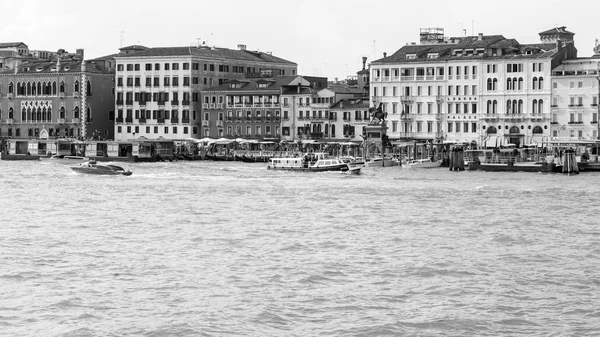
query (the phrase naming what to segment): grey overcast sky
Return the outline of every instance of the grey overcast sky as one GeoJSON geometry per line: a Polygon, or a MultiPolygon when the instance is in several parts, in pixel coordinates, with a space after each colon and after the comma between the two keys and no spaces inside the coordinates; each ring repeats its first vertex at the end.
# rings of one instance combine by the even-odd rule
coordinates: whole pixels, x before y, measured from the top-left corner
{"type": "Polygon", "coordinates": [[[108,0],[98,1],[64,0],[40,0],[12,1],[2,0],[1,14],[0,42],[25,42],[30,49],[55,51],[61,48],[73,53],[77,47],[85,49],[86,59],[116,53],[121,46],[139,44],[150,47],[179,46],[192,45],[204,40],[207,45],[236,49],[238,44],[245,44],[249,50],[271,51],[274,55],[297,63],[299,74],[323,76],[344,79],[362,68],[361,57],[368,56],[368,62],[382,57],[383,52],[390,54],[409,42],[418,42],[420,28],[433,27],[445,28],[445,36],[475,35],[480,32],[486,35],[500,34],[508,38],[515,38],[521,43],[539,43],[539,32],[558,26],[566,26],[568,30],[575,33],[575,43],[581,57],[591,56],[596,38],[600,38],[600,28],[596,23],[600,14],[600,1],[574,0],[506,0],[498,1],[464,0],[389,1],[367,0],[269,0],[235,1],[231,0],[199,1],[108,0]]]}

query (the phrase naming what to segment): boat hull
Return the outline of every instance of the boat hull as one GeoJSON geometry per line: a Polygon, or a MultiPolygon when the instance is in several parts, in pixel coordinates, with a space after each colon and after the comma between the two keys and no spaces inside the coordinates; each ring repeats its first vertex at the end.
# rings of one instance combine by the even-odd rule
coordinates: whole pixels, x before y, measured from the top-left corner
{"type": "Polygon", "coordinates": [[[405,163],[401,165],[404,168],[436,168],[441,167],[441,161],[438,161],[434,162],[429,161],[427,162],[405,163]]]}
{"type": "Polygon", "coordinates": [[[29,161],[36,160],[40,160],[41,156],[37,155],[19,154],[14,154],[0,153],[0,160],[15,161],[21,161],[25,160],[29,161]]]}
{"type": "Polygon", "coordinates": [[[82,174],[97,175],[108,175],[112,176],[119,175],[129,176],[133,173],[129,170],[125,170],[121,167],[113,165],[99,165],[91,163],[85,163],[78,166],[72,166],[71,168],[74,172],[82,174]]]}
{"type": "MultiPolygon", "coordinates": [[[[345,172],[349,170],[349,166],[345,164],[343,165],[328,166],[316,167],[274,167],[268,166],[268,169],[278,171],[286,171],[309,172],[345,172]]],[[[357,170],[361,170],[358,167],[357,170]]]]}

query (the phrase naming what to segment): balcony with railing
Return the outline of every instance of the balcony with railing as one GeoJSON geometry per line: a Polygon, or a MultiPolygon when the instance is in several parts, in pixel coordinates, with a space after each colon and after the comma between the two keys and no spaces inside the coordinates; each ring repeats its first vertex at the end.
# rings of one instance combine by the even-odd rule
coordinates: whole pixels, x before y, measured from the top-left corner
{"type": "Polygon", "coordinates": [[[190,100],[182,100],[182,105],[185,106],[189,106],[190,104],[190,100]]]}
{"type": "Polygon", "coordinates": [[[157,118],[157,123],[162,124],[166,123],[165,122],[165,118],[157,118]]]}
{"type": "Polygon", "coordinates": [[[405,104],[412,104],[414,102],[415,98],[414,96],[404,95],[406,96],[401,96],[401,102],[405,104]]]}
{"type": "Polygon", "coordinates": [[[188,118],[182,118],[182,123],[188,124],[190,123],[190,119],[188,118]]]}
{"type": "Polygon", "coordinates": [[[170,120],[171,123],[174,124],[178,124],[179,122],[179,118],[177,117],[172,117],[170,120]]]}
{"type": "Polygon", "coordinates": [[[138,102],[140,106],[146,106],[147,101],[145,100],[141,100],[138,102]]]}
{"type": "Polygon", "coordinates": [[[15,124],[14,123],[14,119],[10,118],[9,118],[5,120],[6,124],[11,125],[15,124]]]}
{"type": "Polygon", "coordinates": [[[217,120],[216,122],[216,126],[219,127],[223,127],[223,120],[217,120]]]}
{"type": "Polygon", "coordinates": [[[116,101],[116,105],[123,105],[124,101],[121,99],[119,100],[118,98],[116,101]]]}
{"type": "Polygon", "coordinates": [[[78,124],[80,123],[80,119],[78,118],[73,118],[72,121],[73,124],[78,124]]]}
{"type": "Polygon", "coordinates": [[[402,75],[404,76],[400,76],[402,82],[403,81],[413,81],[415,80],[415,76],[413,75],[402,75]]]}
{"type": "Polygon", "coordinates": [[[125,100],[125,104],[128,105],[133,105],[133,100],[125,100]]]}
{"type": "Polygon", "coordinates": [[[8,99],[14,99],[14,95],[15,97],[14,93],[8,93],[7,96],[8,99]]]}
{"type": "Polygon", "coordinates": [[[146,118],[139,118],[139,123],[141,124],[145,124],[146,122],[146,118]]]}
{"type": "Polygon", "coordinates": [[[125,120],[126,123],[133,123],[133,118],[131,117],[126,117],[125,120]]]}
{"type": "Polygon", "coordinates": [[[163,100],[159,100],[157,104],[159,105],[157,106],[164,106],[165,105],[165,101],[163,100]]]}
{"type": "Polygon", "coordinates": [[[204,127],[208,127],[210,125],[208,120],[203,120],[202,122],[202,126],[204,127]]]}
{"type": "Polygon", "coordinates": [[[123,123],[124,120],[123,117],[118,117],[115,119],[116,123],[123,123]]]}
{"type": "Polygon", "coordinates": [[[583,121],[569,121],[568,124],[572,126],[577,126],[581,125],[581,126],[583,125],[583,121]]]}
{"type": "Polygon", "coordinates": [[[177,100],[171,100],[171,105],[173,106],[177,106],[179,105],[179,101],[177,100]]]}

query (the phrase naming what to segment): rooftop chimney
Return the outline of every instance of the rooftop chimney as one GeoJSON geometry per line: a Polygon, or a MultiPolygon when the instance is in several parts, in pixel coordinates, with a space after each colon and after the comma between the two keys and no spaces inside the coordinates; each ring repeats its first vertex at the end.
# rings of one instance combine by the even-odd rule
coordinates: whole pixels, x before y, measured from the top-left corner
{"type": "Polygon", "coordinates": [[[76,54],[80,56],[82,60],[84,57],[84,49],[76,49],[76,54]]]}
{"type": "Polygon", "coordinates": [[[387,58],[387,54],[385,51],[383,54],[384,59],[386,56],[387,58]]]}
{"type": "Polygon", "coordinates": [[[478,33],[478,40],[480,40],[480,42],[483,38],[483,33],[478,33]]]}
{"type": "Polygon", "coordinates": [[[242,44],[238,44],[238,49],[241,50],[246,50],[246,45],[242,44]]]}
{"type": "Polygon", "coordinates": [[[367,57],[362,57],[363,66],[363,70],[367,69],[365,68],[366,66],[367,57]]]}

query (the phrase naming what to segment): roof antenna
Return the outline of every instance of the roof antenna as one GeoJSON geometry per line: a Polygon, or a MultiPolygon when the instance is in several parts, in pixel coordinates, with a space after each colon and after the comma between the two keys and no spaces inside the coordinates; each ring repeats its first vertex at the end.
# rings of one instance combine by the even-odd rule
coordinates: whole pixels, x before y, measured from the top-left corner
{"type": "Polygon", "coordinates": [[[120,48],[124,47],[123,46],[124,36],[124,31],[118,31],[119,34],[120,32],[120,48]]]}

